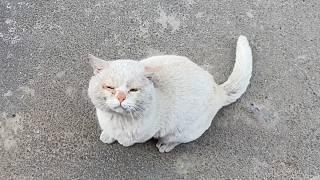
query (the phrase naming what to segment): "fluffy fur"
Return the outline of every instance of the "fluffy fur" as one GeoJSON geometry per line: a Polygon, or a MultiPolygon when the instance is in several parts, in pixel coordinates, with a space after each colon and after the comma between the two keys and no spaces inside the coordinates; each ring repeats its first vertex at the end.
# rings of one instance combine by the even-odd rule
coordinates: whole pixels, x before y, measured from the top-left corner
{"type": "Polygon", "coordinates": [[[102,132],[100,138],[101,141],[108,144],[117,141],[124,146],[130,146],[136,143],[141,143],[153,138],[159,139],[156,145],[160,152],[169,152],[176,146],[182,143],[186,143],[194,140],[198,138],[209,128],[214,117],[218,110],[227,105],[237,100],[245,91],[250,81],[252,68],[252,59],[251,50],[246,37],[240,36],[237,43],[236,60],[232,74],[225,83],[218,85],[214,81],[213,76],[185,57],[169,55],[152,57],[139,61],[128,60],[104,61],[89,54],[89,59],[95,75],[91,78],[88,92],[91,99],[96,108],[97,115],[102,132]]]}

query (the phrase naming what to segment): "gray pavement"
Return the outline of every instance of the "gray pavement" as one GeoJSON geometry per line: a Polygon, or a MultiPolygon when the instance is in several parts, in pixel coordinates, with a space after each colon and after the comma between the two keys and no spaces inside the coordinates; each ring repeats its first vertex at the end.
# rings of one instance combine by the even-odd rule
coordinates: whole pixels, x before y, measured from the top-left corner
{"type": "Polygon", "coordinates": [[[286,1],[268,0],[246,1],[204,1],[196,0],[172,1],[126,0],[113,1],[94,0],[90,1],[70,0],[35,1],[21,0],[1,0],[0,9],[0,179],[254,179],[320,179],[320,4],[319,0],[299,0],[286,1]],[[232,69],[234,63],[236,39],[241,34],[246,35],[252,46],[254,61],[252,82],[246,93],[239,101],[221,110],[214,119],[211,128],[199,139],[189,144],[181,145],[168,154],[161,154],[157,151],[154,140],[127,148],[118,144],[106,145],[99,141],[99,132],[93,106],[86,95],[91,69],[85,62],[84,57],[90,53],[108,60],[123,58],[140,59],[153,55],[164,54],[173,54],[187,56],[213,74],[218,83],[225,81],[232,69]]]}

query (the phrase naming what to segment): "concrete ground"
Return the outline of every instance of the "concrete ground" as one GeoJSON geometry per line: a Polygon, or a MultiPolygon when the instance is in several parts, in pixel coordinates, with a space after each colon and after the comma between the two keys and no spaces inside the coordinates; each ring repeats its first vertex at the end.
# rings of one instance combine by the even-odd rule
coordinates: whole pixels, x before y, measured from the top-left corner
{"type": "Polygon", "coordinates": [[[130,0],[107,1],[99,0],[86,1],[76,0],[29,1],[25,0],[1,0],[0,9],[0,179],[290,179],[320,179],[320,10],[320,0],[283,1],[273,0],[241,1],[212,1],[186,0],[182,1],[130,0]],[[99,128],[97,124],[94,109],[86,94],[89,80],[93,70],[85,63],[84,57],[90,53],[108,60],[123,58],[140,59],[153,55],[164,54],[174,54],[187,56],[213,74],[218,83],[225,81],[232,69],[234,61],[236,39],[241,34],[246,35],[252,47],[254,60],[252,82],[245,95],[237,102],[221,110],[214,119],[211,128],[200,138],[192,143],[181,145],[170,153],[161,154],[157,151],[154,140],[127,148],[118,144],[106,145],[99,141],[99,128]]]}

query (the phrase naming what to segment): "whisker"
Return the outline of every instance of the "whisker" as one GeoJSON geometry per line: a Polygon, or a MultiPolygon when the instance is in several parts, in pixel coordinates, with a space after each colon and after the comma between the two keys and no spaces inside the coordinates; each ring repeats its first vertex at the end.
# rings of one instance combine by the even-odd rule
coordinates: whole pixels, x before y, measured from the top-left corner
{"type": "Polygon", "coordinates": [[[143,118],[143,114],[139,111],[137,111],[135,107],[131,107],[133,108],[133,113],[130,109],[131,116],[134,116],[140,119],[142,116],[143,118]]]}
{"type": "Polygon", "coordinates": [[[134,106],[134,107],[140,110],[145,110],[145,108],[140,105],[138,105],[134,106]]]}
{"type": "Polygon", "coordinates": [[[139,110],[143,111],[144,109],[140,107],[133,107],[135,110],[139,110]]]}
{"type": "Polygon", "coordinates": [[[135,121],[135,119],[133,117],[131,110],[129,110],[132,120],[135,121]]]}

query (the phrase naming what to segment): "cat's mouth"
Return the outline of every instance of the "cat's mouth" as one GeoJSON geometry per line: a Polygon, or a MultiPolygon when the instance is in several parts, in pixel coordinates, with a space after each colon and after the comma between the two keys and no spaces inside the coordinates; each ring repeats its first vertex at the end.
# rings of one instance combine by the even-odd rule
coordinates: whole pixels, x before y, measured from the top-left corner
{"type": "Polygon", "coordinates": [[[113,111],[117,113],[124,114],[131,112],[130,111],[130,110],[120,105],[120,106],[115,107],[111,108],[109,108],[113,111]]]}

